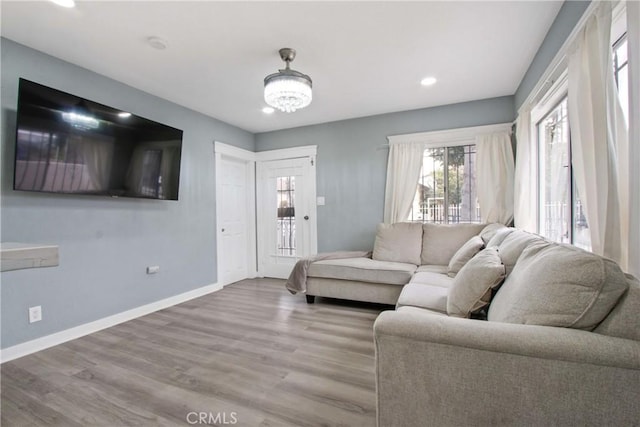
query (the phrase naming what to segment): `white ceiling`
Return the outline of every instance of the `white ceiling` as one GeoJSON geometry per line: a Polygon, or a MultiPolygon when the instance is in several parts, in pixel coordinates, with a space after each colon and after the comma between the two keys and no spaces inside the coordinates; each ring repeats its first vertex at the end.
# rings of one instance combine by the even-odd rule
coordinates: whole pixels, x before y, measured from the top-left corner
{"type": "Polygon", "coordinates": [[[78,1],[75,9],[65,9],[46,1],[30,2],[2,0],[2,36],[252,132],[258,132],[514,94],[561,5],[562,1],[382,2],[274,2],[152,1],[96,2],[78,1]],[[280,47],[292,47],[299,52],[291,67],[312,77],[314,89],[313,102],[308,108],[289,114],[278,112],[268,116],[263,113],[263,77],[284,66],[277,53],[280,47]],[[169,42],[166,50],[154,50],[145,41],[150,36],[158,36],[169,42]],[[434,76],[439,80],[435,86],[421,87],[420,80],[426,76],[434,76]]]}

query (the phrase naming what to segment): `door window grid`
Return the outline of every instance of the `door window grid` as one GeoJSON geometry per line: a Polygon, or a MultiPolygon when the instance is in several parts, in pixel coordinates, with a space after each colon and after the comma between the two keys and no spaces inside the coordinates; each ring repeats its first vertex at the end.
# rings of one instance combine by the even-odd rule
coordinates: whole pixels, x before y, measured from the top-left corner
{"type": "Polygon", "coordinates": [[[295,215],[295,176],[286,176],[284,177],[277,177],[276,181],[277,189],[277,254],[283,256],[296,256],[295,215]]]}
{"type": "Polygon", "coordinates": [[[432,148],[425,149],[423,157],[423,163],[414,201],[407,221],[419,222],[440,223],[481,222],[479,206],[477,200],[475,170],[476,149],[475,144],[460,146],[432,148]]]}

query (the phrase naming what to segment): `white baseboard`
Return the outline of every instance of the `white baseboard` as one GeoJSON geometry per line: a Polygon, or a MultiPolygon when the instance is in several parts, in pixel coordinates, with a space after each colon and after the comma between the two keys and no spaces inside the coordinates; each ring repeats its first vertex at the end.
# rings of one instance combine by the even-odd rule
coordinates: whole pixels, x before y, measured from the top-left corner
{"type": "Polygon", "coordinates": [[[222,289],[222,287],[216,283],[148,304],[88,323],[10,347],[0,350],[0,363],[7,362],[63,343],[116,325],[187,301],[222,289]]]}
{"type": "Polygon", "coordinates": [[[227,283],[222,286],[225,287],[238,282],[243,280],[252,279],[263,277],[264,276],[258,276],[258,275],[257,271],[249,271],[246,277],[242,279],[236,280],[237,281],[227,283]]]}

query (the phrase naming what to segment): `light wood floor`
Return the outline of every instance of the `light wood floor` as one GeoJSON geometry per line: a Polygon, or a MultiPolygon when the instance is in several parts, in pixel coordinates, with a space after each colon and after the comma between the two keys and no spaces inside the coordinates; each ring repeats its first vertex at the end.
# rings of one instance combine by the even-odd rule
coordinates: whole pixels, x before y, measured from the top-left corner
{"type": "Polygon", "coordinates": [[[64,426],[125,426],[188,425],[203,413],[208,423],[249,426],[375,426],[375,388],[372,325],[379,312],[387,307],[316,298],[316,305],[307,305],[303,296],[288,294],[281,280],[258,279],[239,282],[217,292],[1,365],[1,426],[59,425],[64,426]]]}

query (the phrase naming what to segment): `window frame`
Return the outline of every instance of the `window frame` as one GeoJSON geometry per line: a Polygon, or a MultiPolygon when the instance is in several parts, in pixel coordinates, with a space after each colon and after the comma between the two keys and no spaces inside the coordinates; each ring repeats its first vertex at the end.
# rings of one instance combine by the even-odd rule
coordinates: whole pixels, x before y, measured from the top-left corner
{"type": "MultiPolygon", "coordinates": [[[[543,222],[545,218],[541,211],[545,208],[544,200],[541,169],[542,169],[542,152],[541,135],[539,131],[540,126],[555,109],[568,99],[568,91],[563,87],[557,91],[557,96],[553,97],[554,103],[548,104],[546,108],[540,110],[540,114],[544,113],[537,121],[531,123],[535,128],[535,134],[536,154],[537,160],[536,164],[537,176],[537,190],[538,220],[537,225],[539,234],[543,235],[543,222]]],[[[568,124],[568,163],[569,189],[569,225],[567,228],[567,236],[568,242],[559,242],[566,243],[575,244],[575,206],[577,201],[575,180],[573,170],[573,163],[571,139],[570,121],[567,116],[568,124]]],[[[548,235],[544,237],[550,238],[548,235]]]]}
{"type": "MultiPolygon", "coordinates": [[[[407,134],[391,135],[387,136],[388,144],[386,147],[396,144],[408,143],[415,144],[421,144],[424,149],[431,148],[445,148],[454,146],[475,145],[478,136],[512,130],[513,122],[504,122],[495,124],[437,130],[432,131],[407,134]]],[[[385,205],[387,202],[387,195],[385,195],[385,205]]],[[[388,174],[390,170],[386,169],[388,174]]],[[[416,182],[416,191],[418,183],[416,182]]],[[[387,175],[387,182],[389,178],[387,175]]]]}
{"type": "MultiPolygon", "coordinates": [[[[443,150],[442,162],[443,180],[443,201],[444,221],[429,221],[424,218],[418,219],[412,217],[413,207],[410,211],[409,216],[406,220],[410,222],[418,223],[445,224],[459,224],[457,223],[474,224],[483,222],[480,216],[476,221],[465,221],[451,222],[449,217],[450,205],[449,170],[449,166],[450,148],[463,147],[463,155],[473,155],[474,159],[473,163],[476,163],[475,156],[477,152],[475,137],[473,139],[461,141],[454,141],[448,144],[438,145],[437,143],[429,144],[425,144],[423,152],[423,167],[424,165],[425,152],[428,150],[443,150]]],[[[419,185],[424,185],[424,180],[419,180],[416,185],[416,197],[417,197],[419,185]]],[[[424,216],[423,208],[425,207],[420,205],[419,212],[424,216]]],[[[475,205],[472,209],[479,209],[475,205]]],[[[476,194],[476,203],[477,205],[477,192],[476,194]]],[[[474,186],[477,185],[474,181],[474,186]]]]}
{"type": "MultiPolygon", "coordinates": [[[[536,159],[532,159],[535,165],[536,209],[536,233],[543,235],[543,225],[544,217],[542,211],[543,207],[542,198],[542,177],[540,172],[541,162],[540,155],[541,151],[540,142],[539,125],[568,95],[568,70],[565,68],[555,81],[550,82],[550,86],[542,97],[534,106],[531,110],[530,119],[530,134],[535,148],[533,152],[536,159]]],[[[573,171],[573,162],[571,140],[570,121],[569,124],[569,153],[570,201],[571,207],[570,212],[569,243],[573,245],[575,241],[575,214],[576,192],[575,181],[573,171]]]]}
{"type": "Polygon", "coordinates": [[[626,68],[627,77],[626,81],[627,91],[630,91],[629,83],[630,75],[628,39],[627,34],[626,27],[624,27],[624,31],[616,40],[612,45],[612,49],[613,73],[616,89],[618,92],[620,103],[627,126],[629,125],[630,119],[629,115],[630,113],[630,93],[628,92],[623,95],[620,89],[620,74],[622,70],[626,68]],[[623,43],[627,43],[626,49],[627,51],[626,60],[620,65],[617,51],[623,43]]]}
{"type": "MultiPolygon", "coordinates": [[[[543,194],[542,176],[540,171],[541,165],[540,155],[541,151],[540,142],[539,125],[556,107],[568,97],[568,71],[566,68],[553,83],[537,104],[532,108],[530,118],[531,118],[530,133],[534,147],[535,159],[532,159],[535,165],[536,207],[536,232],[544,237],[543,194]]],[[[586,250],[592,249],[576,240],[578,234],[576,217],[577,213],[576,205],[578,200],[576,184],[573,169],[573,157],[571,139],[571,124],[569,118],[569,144],[568,148],[569,158],[569,173],[570,181],[569,196],[570,209],[568,233],[567,239],[569,244],[580,247],[586,250]]]]}
{"type": "MultiPolygon", "coordinates": [[[[543,119],[561,103],[568,94],[568,72],[566,64],[562,67],[553,72],[557,77],[548,79],[538,93],[542,94],[538,101],[534,101],[531,109],[529,134],[535,147],[533,151],[535,168],[536,206],[536,232],[541,235],[544,231],[543,226],[542,179],[540,170],[541,162],[540,155],[541,151],[540,142],[539,125],[543,119]]],[[[624,67],[628,67],[628,59],[623,63],[619,65],[616,49],[627,40],[626,23],[626,9],[618,5],[613,14],[611,37],[615,42],[611,44],[612,54],[612,65],[616,86],[618,88],[619,73],[624,67]]],[[[571,125],[569,120],[569,163],[571,183],[570,193],[571,211],[569,233],[569,241],[571,245],[576,245],[576,188],[573,170],[573,160],[571,140],[571,125]]]]}
{"type": "MultiPolygon", "coordinates": [[[[623,43],[627,42],[627,32],[625,31],[612,45],[612,55],[614,74],[615,81],[617,87],[619,84],[619,73],[624,67],[628,68],[629,64],[629,59],[627,53],[627,58],[622,65],[618,63],[618,57],[617,53],[616,53],[618,49],[623,43]]],[[[627,47],[628,50],[628,44],[627,47]]]]}

